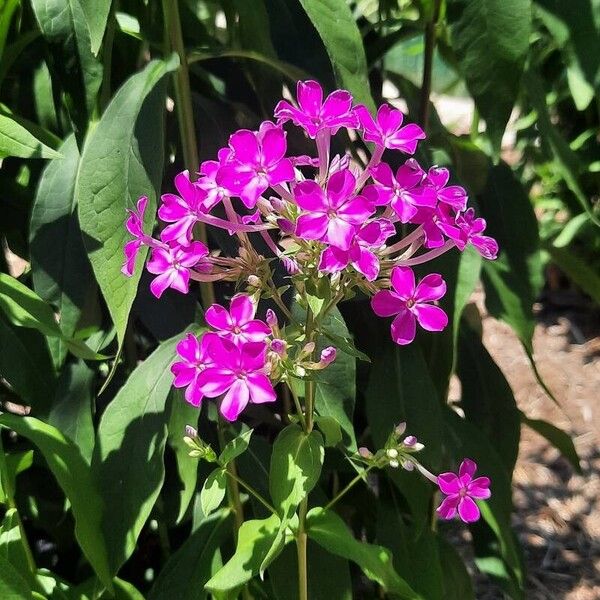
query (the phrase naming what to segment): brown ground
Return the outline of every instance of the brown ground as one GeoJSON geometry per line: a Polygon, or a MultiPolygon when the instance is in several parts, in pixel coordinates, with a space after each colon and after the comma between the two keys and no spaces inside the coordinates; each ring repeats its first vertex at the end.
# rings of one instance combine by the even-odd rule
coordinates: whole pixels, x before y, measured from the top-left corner
{"type": "MultiPolygon", "coordinates": [[[[514,526],[523,547],[528,572],[526,597],[535,600],[559,599],[578,600],[600,600],[600,404],[600,316],[581,297],[571,292],[557,291],[544,299],[544,304],[537,307],[538,321],[534,338],[535,359],[542,377],[559,401],[562,408],[558,408],[536,383],[526,356],[515,336],[507,326],[486,315],[483,320],[485,345],[504,372],[514,392],[520,409],[532,418],[542,418],[571,433],[581,460],[583,474],[578,476],[560,454],[535,432],[523,426],[519,456],[514,476],[514,526]]],[[[477,578],[477,597],[489,600],[503,597],[501,592],[482,577],[477,578]]]]}

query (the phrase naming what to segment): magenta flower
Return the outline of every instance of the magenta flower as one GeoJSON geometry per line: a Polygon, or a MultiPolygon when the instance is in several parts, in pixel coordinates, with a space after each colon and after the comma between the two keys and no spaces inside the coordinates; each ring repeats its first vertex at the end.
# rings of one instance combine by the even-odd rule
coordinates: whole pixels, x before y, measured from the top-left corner
{"type": "Polygon", "coordinates": [[[420,186],[424,173],[415,159],[409,159],[406,163],[398,168],[395,177],[388,163],[380,163],[372,172],[372,177],[376,183],[374,186],[380,198],[380,203],[390,204],[402,223],[408,223],[417,213],[420,207],[432,208],[436,206],[437,200],[434,193],[420,186]]]}
{"type": "Polygon", "coordinates": [[[358,120],[352,109],[352,97],[350,93],[344,90],[338,90],[332,93],[323,102],[323,91],[318,82],[309,80],[304,82],[297,82],[297,95],[298,109],[285,100],[281,100],[277,105],[274,114],[280,124],[291,120],[294,124],[304,129],[309,136],[314,139],[320,131],[328,130],[334,136],[341,126],[354,129],[358,126],[358,120]]]}
{"type": "Polygon", "coordinates": [[[269,122],[264,122],[258,132],[246,130],[239,130],[230,137],[229,145],[234,154],[230,160],[220,168],[217,174],[216,181],[219,185],[227,189],[234,195],[238,195],[247,208],[254,208],[260,195],[271,186],[296,179],[291,161],[285,157],[287,146],[285,131],[269,122]]]}
{"type": "Polygon", "coordinates": [[[188,170],[176,175],[174,182],[180,195],[169,193],[161,195],[162,204],[158,211],[158,216],[164,221],[172,224],[166,227],[161,233],[161,239],[166,242],[175,242],[182,245],[187,245],[192,239],[192,230],[201,215],[207,211],[206,192],[190,180],[188,170]]]}
{"type": "Polygon", "coordinates": [[[121,270],[123,274],[129,277],[133,275],[136,259],[145,237],[143,230],[143,226],[144,216],[148,200],[147,196],[141,196],[137,202],[136,209],[127,209],[128,217],[125,224],[127,231],[135,238],[126,243],[124,247],[125,261],[121,270]]]}
{"type": "Polygon", "coordinates": [[[481,235],[486,227],[486,221],[482,218],[475,218],[475,212],[473,208],[470,208],[462,214],[458,214],[453,222],[446,220],[440,220],[437,224],[440,230],[451,239],[455,242],[456,246],[462,251],[470,242],[484,258],[492,260],[497,257],[498,249],[498,245],[495,239],[489,236],[481,235]]]}
{"type": "Polygon", "coordinates": [[[298,218],[296,228],[296,235],[304,239],[321,241],[335,246],[343,250],[349,250],[358,226],[374,213],[375,208],[365,197],[353,195],[357,180],[349,170],[335,172],[329,179],[325,191],[314,181],[304,181],[298,184],[294,191],[294,197],[299,207],[306,211],[298,218]]]}
{"type": "Polygon", "coordinates": [[[247,295],[239,294],[232,298],[229,311],[217,304],[213,304],[205,313],[205,321],[218,332],[217,334],[239,345],[250,342],[262,342],[271,332],[270,327],[261,320],[255,319],[256,306],[247,295]]]}
{"type": "Polygon", "coordinates": [[[460,466],[458,475],[451,472],[440,474],[437,478],[439,488],[446,496],[437,510],[437,514],[443,519],[449,520],[455,517],[457,513],[464,522],[469,523],[477,521],[480,517],[480,511],[473,499],[488,499],[491,495],[489,477],[480,477],[473,479],[477,466],[475,462],[469,459],[464,459],[460,466]]]}
{"type": "Polygon", "coordinates": [[[402,127],[404,115],[398,110],[385,103],[379,109],[375,120],[365,105],[357,105],[354,110],[363,130],[363,137],[365,141],[372,142],[389,149],[399,150],[412,155],[416,150],[418,141],[426,138],[424,131],[417,124],[409,124],[402,127]]]}
{"type": "Polygon", "coordinates": [[[196,183],[197,187],[203,190],[206,194],[203,204],[207,211],[211,210],[215,206],[225,198],[228,197],[228,190],[217,182],[217,175],[220,167],[224,165],[230,160],[232,153],[231,148],[223,148],[218,151],[218,161],[205,161],[201,164],[199,172],[200,176],[196,183]]]}
{"type": "Polygon", "coordinates": [[[450,206],[456,210],[460,211],[465,209],[468,197],[465,189],[460,186],[446,186],[450,176],[448,169],[439,167],[431,167],[428,172],[424,183],[426,187],[433,192],[437,200],[450,206]]]}
{"type": "Polygon", "coordinates": [[[383,245],[388,238],[396,232],[392,223],[386,219],[380,219],[369,222],[358,231],[349,249],[344,250],[331,245],[322,252],[318,268],[321,272],[330,273],[335,273],[343,270],[350,264],[369,281],[373,281],[377,278],[379,271],[379,260],[373,251],[383,245]]]}
{"type": "Polygon", "coordinates": [[[178,388],[186,387],[185,396],[186,401],[194,406],[198,407],[203,399],[203,395],[198,386],[198,376],[205,368],[211,364],[211,359],[208,352],[208,347],[214,334],[205,334],[200,341],[194,334],[188,333],[185,338],[178,343],[176,349],[178,354],[183,360],[174,363],[171,367],[171,371],[175,377],[174,378],[173,385],[178,388]]]}
{"type": "Polygon", "coordinates": [[[196,241],[187,246],[182,246],[175,244],[167,245],[153,248],[150,259],[147,264],[147,268],[150,273],[157,275],[150,285],[151,292],[159,299],[168,286],[185,294],[189,291],[190,272],[193,267],[197,267],[202,273],[210,270],[210,263],[201,260],[208,255],[208,249],[202,242],[196,241]]]}
{"type": "Polygon", "coordinates": [[[265,373],[266,365],[266,343],[249,342],[239,346],[228,340],[219,338],[210,344],[209,351],[213,364],[204,369],[198,376],[198,388],[203,395],[211,398],[215,398],[224,394],[220,407],[221,414],[229,421],[235,420],[244,409],[249,402],[257,404],[276,401],[276,394],[270,381],[265,373]]]}
{"type": "Polygon", "coordinates": [[[393,290],[382,290],[376,293],[371,302],[372,310],[380,317],[396,316],[391,326],[391,334],[394,341],[400,345],[410,344],[414,340],[416,333],[416,321],[427,331],[440,331],[444,329],[449,321],[445,312],[430,302],[440,299],[446,293],[446,285],[440,274],[431,274],[424,277],[416,286],[414,272],[410,268],[396,267],[392,270],[391,277],[393,290]]]}

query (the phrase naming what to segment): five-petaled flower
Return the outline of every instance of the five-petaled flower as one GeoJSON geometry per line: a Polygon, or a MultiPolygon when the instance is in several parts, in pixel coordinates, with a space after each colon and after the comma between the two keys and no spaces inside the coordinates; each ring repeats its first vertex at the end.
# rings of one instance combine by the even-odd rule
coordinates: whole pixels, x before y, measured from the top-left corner
{"type": "Polygon", "coordinates": [[[271,329],[265,322],[254,318],[256,313],[256,306],[247,295],[238,294],[232,298],[229,311],[216,303],[208,308],[205,314],[205,321],[216,330],[217,334],[239,345],[248,342],[263,342],[271,333],[271,329]]]}
{"type": "Polygon", "coordinates": [[[171,371],[174,376],[173,385],[178,388],[186,387],[185,396],[186,401],[194,406],[199,407],[202,400],[203,395],[198,386],[198,375],[212,362],[207,350],[211,340],[211,336],[216,335],[208,333],[202,336],[200,341],[193,333],[188,333],[185,338],[178,343],[176,347],[177,353],[182,360],[174,363],[171,367],[171,371]]]}
{"type": "Polygon", "coordinates": [[[477,521],[480,516],[480,511],[474,500],[482,500],[491,497],[489,477],[481,477],[473,478],[478,465],[473,461],[467,458],[461,462],[458,475],[452,472],[441,473],[436,479],[441,492],[447,496],[437,509],[437,514],[443,519],[449,520],[458,515],[464,522],[469,523],[477,521]]]}
{"type": "Polygon", "coordinates": [[[392,290],[381,290],[372,298],[371,305],[376,315],[383,317],[396,316],[391,326],[392,339],[398,344],[405,345],[410,343],[415,339],[417,322],[425,329],[429,331],[441,331],[446,327],[448,320],[446,313],[440,308],[430,303],[443,297],[446,291],[446,285],[440,274],[430,274],[425,277],[416,285],[414,273],[411,268],[403,267],[395,267],[392,271],[391,278],[392,290]]]}

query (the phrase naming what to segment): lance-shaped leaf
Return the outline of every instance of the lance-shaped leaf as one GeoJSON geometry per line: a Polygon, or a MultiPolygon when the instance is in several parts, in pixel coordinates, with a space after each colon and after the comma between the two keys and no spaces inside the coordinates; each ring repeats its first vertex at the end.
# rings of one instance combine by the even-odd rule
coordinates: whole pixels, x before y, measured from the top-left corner
{"type": "Polygon", "coordinates": [[[110,559],[111,573],[114,575],[135,549],[136,540],[153,507],[163,482],[165,473],[163,457],[167,436],[167,425],[169,421],[169,411],[166,405],[172,381],[172,375],[169,368],[175,357],[175,346],[182,336],[177,336],[160,345],[147,359],[136,368],[102,415],[98,430],[92,463],[92,470],[96,478],[106,506],[110,506],[110,511],[105,517],[102,524],[110,559]]]}
{"type": "Polygon", "coordinates": [[[22,574],[9,562],[4,557],[0,556],[0,596],[5,600],[26,600],[32,597],[32,590],[22,574]]]}
{"type": "Polygon", "coordinates": [[[12,157],[27,158],[41,158],[48,159],[59,158],[61,155],[44,141],[40,140],[35,133],[16,120],[13,116],[0,113],[0,158],[12,157]]]}
{"type": "Polygon", "coordinates": [[[356,102],[362,103],[374,110],[374,105],[370,90],[365,52],[360,32],[355,19],[346,0],[299,0],[302,6],[319,34],[327,51],[339,86],[351,92],[356,102]]]}
{"type": "Polygon", "coordinates": [[[102,66],[99,60],[92,54],[90,36],[85,15],[79,0],[31,0],[32,7],[42,34],[48,44],[50,52],[50,66],[65,93],[65,101],[76,137],[81,144],[95,105],[96,97],[102,81],[102,66]]]}
{"type": "Polygon", "coordinates": [[[344,522],[335,512],[316,507],[309,511],[307,518],[307,535],[329,552],[355,562],[362,570],[366,576],[380,584],[388,592],[404,599],[415,599],[420,598],[404,579],[400,577],[394,569],[392,562],[393,558],[391,553],[384,547],[365,543],[357,540],[344,522]]]}
{"type": "Polygon", "coordinates": [[[459,60],[459,66],[481,115],[486,121],[488,133],[495,147],[499,149],[502,136],[517,96],[520,80],[529,46],[529,39],[531,27],[531,0],[456,0],[448,4],[448,17],[451,27],[452,45],[459,60]]]}
{"type": "Polygon", "coordinates": [[[205,516],[208,516],[218,508],[222,502],[225,496],[227,475],[225,470],[219,467],[212,472],[204,482],[200,494],[200,502],[202,510],[205,516]]]}
{"type": "Polygon", "coordinates": [[[133,208],[138,198],[144,195],[148,197],[145,227],[149,233],[155,220],[156,192],[160,186],[163,166],[163,117],[165,105],[165,75],[177,67],[178,59],[174,57],[167,61],[151,61],[142,72],[132,76],[116,94],[98,124],[88,137],[80,162],[76,188],[80,224],[89,258],[117,331],[118,341],[122,344],[129,314],[141,275],[141,267],[146,255],[145,248],[140,252],[134,274],[130,279],[122,275],[123,247],[128,238],[124,226],[127,208],[133,208]]]}
{"type": "MultiPolygon", "coordinates": [[[[29,238],[34,289],[40,297],[54,306],[60,316],[60,328],[64,336],[72,337],[76,329],[87,294],[90,288],[92,275],[81,236],[75,199],[75,183],[79,161],[79,153],[74,137],[70,136],[59,149],[64,159],[50,162],[42,173],[32,209],[29,238]]],[[[59,364],[67,353],[67,345],[59,337],[51,346],[58,356],[59,364]]]]}
{"type": "Polygon", "coordinates": [[[107,24],[112,0],[80,0],[81,6],[85,15],[87,27],[89,31],[91,46],[91,50],[94,55],[98,54],[107,24]]]}
{"type": "Polygon", "coordinates": [[[55,428],[33,417],[20,417],[10,414],[2,414],[0,418],[0,424],[13,430],[27,438],[39,449],[70,503],[75,521],[75,535],[84,554],[100,579],[108,588],[112,587],[107,552],[101,527],[101,523],[104,512],[104,505],[100,496],[88,464],[83,459],[78,448],[55,428]]]}

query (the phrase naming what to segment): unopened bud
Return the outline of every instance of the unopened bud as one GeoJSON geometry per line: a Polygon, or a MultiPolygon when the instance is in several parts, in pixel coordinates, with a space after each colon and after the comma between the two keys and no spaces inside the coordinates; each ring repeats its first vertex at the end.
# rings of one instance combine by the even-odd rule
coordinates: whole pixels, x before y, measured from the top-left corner
{"type": "Polygon", "coordinates": [[[408,436],[403,440],[403,444],[408,447],[412,447],[416,445],[418,441],[416,437],[412,435],[409,436],[408,436]]]}
{"type": "Polygon", "coordinates": [[[410,461],[403,461],[402,466],[404,470],[409,471],[409,472],[414,470],[414,463],[410,461]]]}
{"type": "Polygon", "coordinates": [[[360,447],[358,450],[359,455],[363,458],[368,459],[373,457],[372,453],[368,448],[364,447],[360,447]]]}
{"type": "Polygon", "coordinates": [[[259,278],[255,275],[250,275],[247,280],[247,283],[251,286],[256,288],[260,288],[261,286],[261,282],[259,278]]]}
{"type": "Polygon", "coordinates": [[[302,357],[305,357],[311,355],[315,348],[315,343],[313,342],[309,342],[302,348],[301,353],[302,357]]]}
{"type": "Polygon", "coordinates": [[[393,448],[391,448],[386,451],[387,456],[392,459],[396,459],[398,457],[398,453],[397,449],[393,448]]]}
{"type": "Polygon", "coordinates": [[[393,459],[389,461],[389,466],[393,468],[397,468],[399,467],[399,463],[398,460],[394,459],[393,459]]]}
{"type": "Polygon", "coordinates": [[[282,233],[287,234],[292,234],[295,230],[295,226],[289,219],[281,218],[277,220],[277,224],[282,233]]]}
{"type": "Polygon", "coordinates": [[[186,425],[185,430],[185,436],[193,439],[198,437],[198,433],[196,429],[190,425],[186,425]]]}
{"type": "Polygon", "coordinates": [[[394,431],[395,435],[399,436],[403,435],[406,430],[407,425],[406,422],[401,422],[396,426],[394,431]]]}
{"type": "Polygon", "coordinates": [[[282,357],[284,356],[286,352],[287,344],[284,340],[276,338],[271,341],[270,348],[273,352],[282,357]]]}
{"type": "Polygon", "coordinates": [[[275,313],[272,309],[268,308],[266,312],[266,316],[265,318],[266,322],[271,328],[279,326],[278,325],[278,321],[277,317],[275,313]]]}
{"type": "Polygon", "coordinates": [[[330,364],[335,360],[337,352],[335,347],[329,346],[322,350],[320,358],[320,362],[322,366],[326,366],[330,364]]]}

